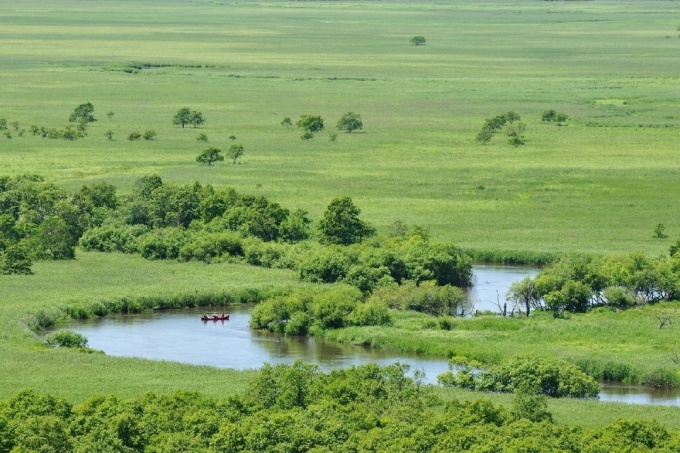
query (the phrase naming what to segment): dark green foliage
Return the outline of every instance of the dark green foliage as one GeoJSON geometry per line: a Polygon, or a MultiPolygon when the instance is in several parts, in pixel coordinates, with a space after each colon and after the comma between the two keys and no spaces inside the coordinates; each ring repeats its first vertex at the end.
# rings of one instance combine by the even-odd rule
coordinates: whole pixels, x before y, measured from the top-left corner
{"type": "Polygon", "coordinates": [[[413,37],[412,37],[409,42],[414,45],[417,46],[422,46],[426,45],[426,39],[424,36],[418,35],[413,37]]]}
{"type": "Polygon", "coordinates": [[[288,127],[292,126],[292,122],[291,118],[287,117],[283,117],[285,118],[280,122],[281,126],[288,127]]]}
{"type": "Polygon", "coordinates": [[[324,123],[322,117],[318,115],[304,115],[297,121],[296,125],[304,131],[301,137],[305,140],[308,140],[314,137],[314,133],[324,130],[324,123]]]}
{"type": "Polygon", "coordinates": [[[331,201],[318,225],[318,230],[320,234],[320,241],[323,243],[344,245],[348,245],[360,242],[365,238],[372,235],[376,232],[370,225],[359,219],[360,209],[355,205],[350,197],[338,197],[331,201]]]}
{"type": "Polygon", "coordinates": [[[142,134],[138,132],[133,132],[129,134],[128,139],[130,141],[135,141],[139,140],[142,136],[142,134]]]}
{"type": "Polygon", "coordinates": [[[676,432],[670,432],[654,421],[622,420],[590,430],[574,426],[554,424],[542,397],[518,395],[509,411],[484,399],[462,402],[454,399],[444,405],[416,380],[410,377],[408,366],[398,364],[382,367],[372,364],[323,373],[316,366],[297,361],[289,365],[264,365],[243,394],[216,400],[191,391],[164,395],[149,393],[126,400],[112,395],[95,396],[73,408],[60,398],[24,391],[0,404],[0,452],[103,452],[129,453],[134,451],[159,452],[349,452],[356,451],[389,452],[572,452],[593,453],[659,451],[677,451],[680,438],[676,432]]]}
{"type": "Polygon", "coordinates": [[[87,338],[82,335],[72,331],[64,330],[48,335],[46,339],[47,344],[55,347],[78,348],[83,348],[87,347],[87,338]]]}
{"type": "Polygon", "coordinates": [[[74,110],[69,117],[69,122],[78,122],[82,121],[87,122],[94,122],[97,120],[93,117],[94,105],[88,102],[88,103],[81,104],[77,107],[74,110]]]}
{"type": "MultiPolygon", "coordinates": [[[[550,310],[558,317],[565,311],[574,312],[585,312],[592,307],[606,305],[619,309],[626,308],[642,303],[652,303],[664,300],[672,300],[680,294],[680,275],[674,267],[673,261],[662,258],[649,258],[640,253],[636,252],[631,254],[597,258],[582,256],[574,256],[562,258],[542,270],[532,283],[535,289],[531,302],[533,307],[550,310]]],[[[508,300],[523,300],[523,296],[513,287],[508,295],[508,300]]]]}
{"type": "Polygon", "coordinates": [[[468,366],[464,365],[462,370],[455,374],[451,371],[440,376],[440,382],[446,385],[458,386],[483,391],[518,393],[533,395],[543,395],[555,398],[565,397],[588,398],[597,398],[599,391],[599,386],[593,378],[587,375],[575,366],[565,361],[546,359],[531,355],[523,355],[506,360],[501,364],[478,374],[473,374],[468,366]]]}
{"type": "Polygon", "coordinates": [[[146,130],[143,135],[144,140],[151,141],[156,139],[157,133],[156,134],[155,130],[146,130]]]}
{"type": "Polygon", "coordinates": [[[243,256],[242,240],[239,234],[232,232],[225,232],[221,233],[204,234],[194,238],[182,246],[179,250],[179,259],[186,261],[195,260],[209,263],[216,258],[226,255],[231,256],[243,256]]]}
{"type": "Polygon", "coordinates": [[[196,141],[200,142],[204,142],[204,143],[208,142],[208,138],[207,134],[203,133],[201,133],[196,137],[196,141]]]}
{"type": "Polygon", "coordinates": [[[32,264],[29,254],[22,245],[15,244],[7,247],[4,252],[0,252],[0,274],[8,275],[11,274],[19,274],[28,275],[33,273],[31,268],[32,264]]]}
{"type": "Polygon", "coordinates": [[[475,138],[475,142],[476,141],[482,144],[485,144],[489,142],[493,136],[493,130],[485,124],[475,138]]]}
{"type": "Polygon", "coordinates": [[[183,128],[191,122],[191,117],[192,113],[190,108],[186,107],[179,109],[174,116],[172,120],[172,124],[179,125],[183,128]]]}
{"type": "Polygon", "coordinates": [[[568,115],[564,114],[565,113],[558,112],[553,109],[550,109],[543,112],[542,117],[542,121],[547,122],[553,122],[558,124],[556,125],[564,125],[568,119],[568,115]]]}
{"type": "Polygon", "coordinates": [[[236,164],[236,162],[244,153],[244,149],[243,145],[239,144],[232,144],[229,149],[228,153],[228,157],[231,159],[233,164],[236,164]]]}
{"type": "Polygon", "coordinates": [[[201,112],[193,110],[190,114],[189,117],[189,123],[193,125],[194,129],[195,128],[205,123],[206,120],[201,112]]]}
{"type": "Polygon", "coordinates": [[[281,239],[287,242],[293,243],[305,240],[310,237],[311,230],[310,226],[312,222],[308,216],[308,212],[302,209],[298,209],[294,211],[285,219],[280,224],[279,230],[279,235],[281,239]]]}
{"type": "Polygon", "coordinates": [[[224,161],[224,157],[221,153],[220,149],[213,147],[209,147],[204,150],[196,157],[196,161],[200,163],[211,165],[215,162],[224,161]]]}
{"type": "Polygon", "coordinates": [[[433,281],[425,281],[416,286],[414,281],[405,281],[399,286],[394,285],[378,288],[375,292],[372,299],[383,301],[392,308],[397,308],[403,310],[412,310],[426,313],[437,316],[451,315],[455,315],[459,306],[465,302],[466,295],[460,288],[448,285],[442,286],[436,286],[433,281]]]}
{"type": "Polygon", "coordinates": [[[345,131],[349,133],[355,130],[361,130],[363,127],[363,123],[360,115],[354,112],[346,112],[337,123],[337,129],[345,131]]]}
{"type": "Polygon", "coordinates": [[[362,294],[355,288],[343,285],[324,289],[312,288],[298,290],[288,295],[276,297],[268,300],[255,307],[251,315],[250,325],[254,328],[292,335],[303,335],[319,329],[331,329],[344,327],[352,325],[387,325],[392,322],[386,305],[379,301],[363,302],[361,298],[362,294]]]}

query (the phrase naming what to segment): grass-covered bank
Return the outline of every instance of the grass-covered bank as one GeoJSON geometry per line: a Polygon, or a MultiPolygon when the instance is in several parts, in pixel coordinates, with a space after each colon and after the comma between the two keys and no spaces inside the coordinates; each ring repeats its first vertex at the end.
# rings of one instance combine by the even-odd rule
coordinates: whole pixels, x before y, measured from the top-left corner
{"type": "Polygon", "coordinates": [[[91,314],[103,308],[113,311],[121,308],[120,301],[127,301],[133,311],[174,301],[174,306],[218,299],[216,303],[268,294],[298,284],[291,271],[265,270],[247,265],[182,263],[167,261],[149,261],[132,255],[78,252],[74,261],[40,262],[35,264],[35,276],[3,276],[0,290],[0,360],[3,364],[3,375],[0,379],[0,395],[5,398],[20,389],[29,387],[44,391],[56,392],[78,402],[89,395],[102,392],[133,396],[155,388],[162,391],[195,390],[216,396],[242,389],[249,373],[144,360],[115,358],[99,354],[87,354],[48,348],[30,328],[35,322],[35,313],[44,313],[53,321],[64,320],[63,316],[91,314]]]}
{"type": "Polygon", "coordinates": [[[660,318],[678,319],[680,313],[675,302],[670,302],[617,312],[607,309],[598,309],[586,314],[566,316],[566,319],[554,319],[551,313],[534,312],[531,319],[485,316],[469,319],[458,318],[444,322],[434,317],[418,313],[391,311],[394,326],[356,327],[324,331],[324,337],[337,341],[361,344],[407,352],[413,352],[443,357],[454,355],[466,357],[487,364],[499,364],[503,358],[525,353],[532,353],[543,357],[564,359],[576,364],[593,377],[656,386],[680,386],[680,365],[678,361],[677,326],[667,324],[660,329],[660,318]]]}

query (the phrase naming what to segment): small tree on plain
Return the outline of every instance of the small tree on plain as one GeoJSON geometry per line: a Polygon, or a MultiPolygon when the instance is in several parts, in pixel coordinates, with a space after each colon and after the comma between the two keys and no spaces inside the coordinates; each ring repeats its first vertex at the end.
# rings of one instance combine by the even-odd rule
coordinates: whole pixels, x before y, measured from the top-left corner
{"type": "Polygon", "coordinates": [[[97,120],[93,117],[94,105],[88,102],[80,105],[74,109],[69,118],[69,122],[80,122],[81,120],[87,122],[94,122],[97,120]]]}
{"type": "Polygon", "coordinates": [[[416,46],[422,46],[426,45],[426,38],[423,36],[417,35],[419,36],[415,36],[410,39],[410,43],[416,46]]]}
{"type": "Polygon", "coordinates": [[[128,136],[128,140],[131,141],[135,141],[139,140],[142,136],[139,132],[133,132],[128,136]]]}
{"type": "Polygon", "coordinates": [[[196,141],[201,142],[208,142],[208,138],[207,134],[203,133],[201,133],[196,137],[196,141]]]}
{"type": "Polygon", "coordinates": [[[113,111],[108,111],[110,112],[106,112],[108,113],[106,114],[109,120],[112,120],[115,114],[113,111]]]}
{"type": "Polygon", "coordinates": [[[339,197],[332,200],[318,224],[318,228],[320,235],[320,242],[330,244],[348,245],[360,242],[365,238],[374,234],[375,230],[368,224],[359,219],[360,209],[355,205],[350,197],[339,197]]]}
{"type": "Polygon", "coordinates": [[[205,123],[205,119],[202,113],[198,111],[192,111],[190,115],[190,121],[189,121],[193,126],[195,128],[205,123]]]}
{"type": "Polygon", "coordinates": [[[476,141],[481,144],[485,144],[489,142],[493,136],[493,132],[490,128],[485,125],[482,128],[475,138],[475,142],[476,141]]]}
{"type": "Polygon", "coordinates": [[[337,123],[337,127],[339,130],[343,130],[349,133],[355,130],[360,130],[363,128],[363,124],[360,115],[356,113],[352,112],[346,112],[337,123]]]}
{"type": "Polygon", "coordinates": [[[5,119],[0,119],[0,130],[8,129],[7,128],[7,120],[5,119]]]}
{"type": "Polygon", "coordinates": [[[114,132],[112,130],[108,130],[105,134],[108,140],[112,140],[114,135],[114,132]]]}
{"type": "Polygon", "coordinates": [[[241,157],[244,153],[244,149],[243,145],[239,144],[232,144],[229,149],[228,156],[232,161],[233,164],[236,164],[237,159],[241,157]]]}
{"type": "Polygon", "coordinates": [[[297,121],[296,125],[304,131],[301,137],[305,140],[313,139],[313,134],[322,130],[324,130],[324,122],[321,116],[317,115],[304,115],[297,121]]]}
{"type": "Polygon", "coordinates": [[[190,123],[192,113],[190,108],[184,107],[179,109],[176,113],[173,118],[173,124],[179,125],[183,128],[190,123]]]}
{"type": "Polygon", "coordinates": [[[213,162],[224,161],[224,157],[221,153],[221,150],[214,147],[209,147],[203,151],[197,156],[196,161],[200,163],[207,164],[210,166],[213,162]]]}
{"type": "Polygon", "coordinates": [[[292,126],[292,122],[291,118],[287,117],[286,117],[281,121],[280,125],[286,127],[290,127],[292,126]]]}
{"type": "Polygon", "coordinates": [[[155,139],[156,135],[157,135],[155,131],[156,130],[146,130],[143,135],[144,140],[150,141],[155,139]]]}

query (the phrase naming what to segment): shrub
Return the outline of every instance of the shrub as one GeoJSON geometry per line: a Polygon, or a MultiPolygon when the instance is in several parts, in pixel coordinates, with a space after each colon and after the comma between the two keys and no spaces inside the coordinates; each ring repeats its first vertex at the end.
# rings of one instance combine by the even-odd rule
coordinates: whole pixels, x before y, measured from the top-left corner
{"type": "Polygon", "coordinates": [[[447,376],[448,385],[464,386],[480,391],[490,391],[506,393],[524,393],[534,395],[543,395],[557,398],[562,397],[597,398],[599,391],[599,386],[595,380],[581,371],[578,367],[565,361],[548,359],[530,355],[523,355],[506,360],[500,365],[475,375],[471,371],[469,367],[464,367],[461,377],[447,376]]]}
{"type": "Polygon", "coordinates": [[[48,344],[54,347],[81,348],[87,347],[88,341],[86,337],[73,331],[65,330],[54,333],[48,336],[46,340],[48,344]]]}

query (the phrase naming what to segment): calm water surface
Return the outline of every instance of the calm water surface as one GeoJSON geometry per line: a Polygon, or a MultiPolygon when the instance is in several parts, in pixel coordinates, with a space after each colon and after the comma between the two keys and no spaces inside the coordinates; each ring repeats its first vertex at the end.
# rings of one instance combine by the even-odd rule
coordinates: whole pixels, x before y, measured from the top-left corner
{"type": "MultiPolygon", "coordinates": [[[[75,322],[68,328],[86,336],[90,347],[104,351],[107,355],[137,357],[237,369],[256,369],[265,364],[291,363],[297,359],[316,364],[325,372],[340,367],[370,363],[386,365],[398,362],[410,364],[412,370],[425,371],[425,381],[434,384],[438,374],[447,370],[447,360],[340,344],[310,337],[289,337],[251,330],[248,326],[252,305],[229,306],[230,321],[201,322],[201,310],[173,310],[135,315],[121,315],[75,322]]],[[[470,303],[477,310],[497,310],[497,300],[503,302],[509,285],[527,276],[535,276],[538,270],[529,268],[512,268],[496,266],[474,266],[475,286],[469,293],[470,303]]],[[[671,405],[680,406],[680,391],[657,391],[648,388],[618,384],[603,384],[600,399],[604,401],[615,401],[638,404],[671,405]]]]}

